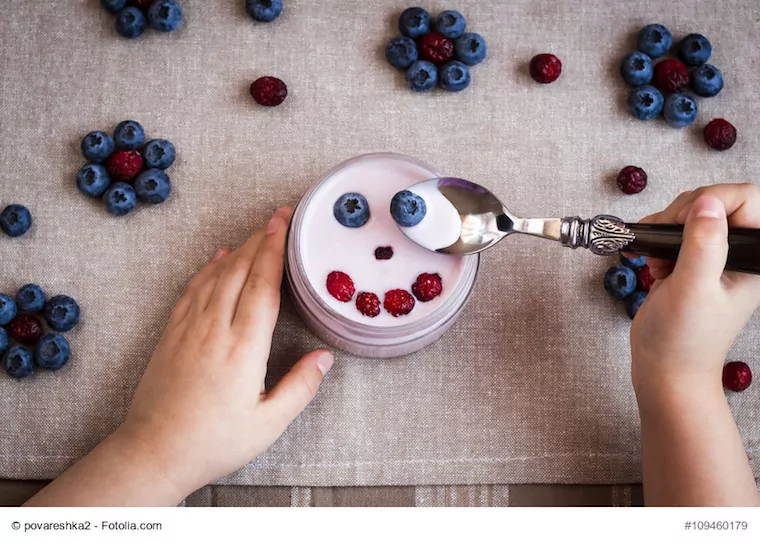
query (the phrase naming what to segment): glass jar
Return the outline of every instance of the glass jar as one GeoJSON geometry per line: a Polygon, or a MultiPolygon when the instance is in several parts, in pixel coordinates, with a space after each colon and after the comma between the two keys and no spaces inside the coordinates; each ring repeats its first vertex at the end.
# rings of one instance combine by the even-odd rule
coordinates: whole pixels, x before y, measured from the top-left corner
{"type": "MultiPolygon", "coordinates": [[[[443,176],[433,168],[413,158],[393,153],[372,153],[350,159],[336,166],[302,197],[296,206],[289,227],[286,254],[285,271],[290,295],[299,314],[310,329],[327,344],[342,351],[366,358],[392,358],[412,353],[429,345],[440,338],[457,320],[469,299],[475,284],[480,262],[479,255],[455,256],[426,252],[405,237],[391,221],[388,207],[392,194],[417,182],[443,176]],[[317,219],[310,206],[328,207],[319,201],[320,190],[333,180],[339,185],[342,178],[336,176],[349,176],[363,172],[360,180],[344,192],[363,192],[358,187],[363,186],[368,190],[374,189],[360,183],[383,183],[382,190],[391,192],[377,197],[385,208],[373,211],[371,220],[381,220],[391,224],[383,227],[394,231],[394,245],[413,253],[415,260],[456,259],[445,262],[458,264],[458,277],[448,292],[447,297],[425,307],[419,318],[409,320],[387,317],[383,326],[374,324],[372,319],[360,322],[341,313],[339,303],[326,295],[323,286],[326,275],[319,274],[319,286],[310,280],[304,260],[305,250],[304,237],[311,236],[312,243],[323,243],[322,239],[309,234],[309,222],[334,221],[331,204],[328,211],[321,209],[317,219]],[[380,173],[385,167],[397,169],[398,179],[380,173]],[[408,177],[408,185],[387,187],[386,179],[393,179],[397,183],[407,183],[408,177]]],[[[336,268],[340,268],[337,252],[350,250],[338,241],[327,246],[328,259],[335,255],[336,268]]],[[[378,282],[385,272],[378,268],[376,275],[378,282]]]]}

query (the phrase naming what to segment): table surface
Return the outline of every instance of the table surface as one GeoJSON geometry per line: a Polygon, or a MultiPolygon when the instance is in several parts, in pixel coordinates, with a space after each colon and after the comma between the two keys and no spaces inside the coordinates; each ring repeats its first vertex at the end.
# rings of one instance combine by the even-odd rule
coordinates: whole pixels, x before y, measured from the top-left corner
{"type": "MultiPolygon", "coordinates": [[[[28,282],[41,283],[50,294],[68,293],[80,301],[83,322],[69,337],[75,354],[70,365],[57,374],[42,374],[24,383],[0,378],[0,478],[52,479],[118,426],[176,299],[192,276],[219,246],[237,246],[280,205],[291,204],[334,164],[364,152],[393,151],[417,157],[452,175],[472,179],[493,189],[517,214],[545,217],[610,213],[631,221],[663,208],[680,192],[706,184],[755,180],[760,166],[759,67],[760,9],[756,0],[609,3],[603,0],[483,1],[472,7],[441,2],[422,3],[433,12],[458,6],[489,45],[489,59],[473,69],[473,82],[464,93],[413,94],[382,56],[404,2],[289,1],[282,16],[271,25],[253,24],[239,2],[183,0],[185,20],[178,32],[127,41],[115,35],[112,18],[93,1],[16,2],[0,13],[0,202],[28,204],[36,221],[28,236],[0,240],[0,291],[11,291],[28,282]],[[636,30],[650,22],[664,23],[679,37],[695,30],[709,36],[715,49],[711,61],[723,71],[727,85],[718,98],[699,100],[700,115],[694,126],[676,131],[660,120],[642,124],[627,116],[617,63],[633,46],[636,30]],[[72,179],[83,162],[78,150],[80,137],[94,129],[108,130],[126,118],[140,120],[151,137],[164,137],[175,142],[180,156],[171,170],[174,192],[168,203],[117,220],[77,192],[72,179]],[[278,75],[290,85],[288,101],[274,110],[255,106],[246,92],[251,81],[262,75],[278,75]],[[734,121],[740,132],[738,144],[726,154],[709,151],[701,140],[701,128],[718,115],[734,121]],[[563,76],[549,87],[536,84],[527,75],[526,64],[535,53],[554,51],[563,61],[563,76]],[[650,186],[638,196],[623,196],[614,185],[614,175],[626,164],[637,164],[649,172],[650,186]]],[[[397,360],[362,360],[341,353],[315,401],[268,452],[219,484],[291,487],[473,485],[540,483],[627,484],[640,482],[638,417],[629,378],[628,321],[621,306],[607,299],[600,282],[610,260],[517,235],[484,256],[475,293],[462,318],[441,340],[419,353],[397,360]]],[[[278,379],[302,353],[322,345],[303,325],[286,298],[275,338],[270,381],[278,379]]],[[[756,475],[760,474],[760,387],[729,396],[756,475]]],[[[760,320],[754,317],[729,354],[748,361],[756,371],[760,320]]]]}

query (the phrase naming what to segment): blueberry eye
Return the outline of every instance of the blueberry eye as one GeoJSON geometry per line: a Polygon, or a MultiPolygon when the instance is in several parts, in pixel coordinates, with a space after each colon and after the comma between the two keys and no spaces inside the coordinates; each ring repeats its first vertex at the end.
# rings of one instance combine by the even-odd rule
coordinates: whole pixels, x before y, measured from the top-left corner
{"type": "Polygon", "coordinates": [[[370,217],[370,210],[369,205],[365,197],[357,193],[346,193],[339,197],[334,204],[333,209],[334,216],[338,222],[344,226],[351,228],[357,228],[366,224],[370,217]]]}

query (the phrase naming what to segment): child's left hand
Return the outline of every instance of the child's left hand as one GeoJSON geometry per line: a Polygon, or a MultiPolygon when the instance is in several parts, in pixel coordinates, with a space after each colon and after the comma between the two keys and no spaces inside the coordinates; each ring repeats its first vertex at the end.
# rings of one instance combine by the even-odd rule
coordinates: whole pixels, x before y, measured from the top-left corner
{"type": "Polygon", "coordinates": [[[88,506],[175,505],[197,489],[239,469],[273,444],[316,395],[324,376],[333,364],[333,355],[320,349],[304,356],[268,394],[264,385],[273,332],[279,313],[287,224],[293,211],[282,209],[241,247],[234,251],[219,250],[212,261],[196,275],[175,307],[165,331],[136,392],[131,409],[123,425],[72,468],[30,500],[26,505],[88,506]]]}
{"type": "Polygon", "coordinates": [[[172,313],[169,323],[136,392],[131,410],[121,430],[133,438],[149,444],[171,479],[190,492],[242,467],[272,445],[315,396],[324,375],[333,363],[332,353],[318,350],[307,355],[266,395],[264,385],[273,331],[278,318],[287,226],[292,210],[282,208],[272,218],[267,228],[259,230],[240,248],[231,253],[223,250],[193,279],[172,313]]]}

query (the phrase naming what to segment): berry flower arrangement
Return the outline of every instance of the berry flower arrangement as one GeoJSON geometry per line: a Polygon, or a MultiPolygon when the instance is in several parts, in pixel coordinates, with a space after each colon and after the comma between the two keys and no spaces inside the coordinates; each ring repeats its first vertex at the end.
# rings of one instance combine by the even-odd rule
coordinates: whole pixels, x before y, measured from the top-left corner
{"type": "Polygon", "coordinates": [[[94,131],[86,135],[81,142],[81,152],[88,161],[79,171],[76,176],[76,184],[80,191],[87,196],[94,198],[101,198],[108,212],[116,216],[125,216],[135,209],[138,200],[150,204],[158,204],[164,202],[171,194],[171,179],[165,171],[174,163],[176,156],[175,146],[169,141],[164,139],[154,139],[145,143],[145,131],[137,121],[127,120],[117,125],[113,137],[103,131],[94,131]]]}
{"type": "MultiPolygon", "coordinates": [[[[675,47],[675,55],[666,58],[673,47],[672,33],[662,24],[650,24],[641,29],[638,35],[637,50],[626,55],[621,61],[620,72],[622,79],[631,88],[627,100],[627,109],[635,119],[646,121],[662,116],[671,127],[683,128],[695,122],[699,111],[697,97],[707,98],[717,96],[724,87],[723,75],[717,67],[707,63],[712,53],[712,45],[706,37],[696,33],[688,34],[675,47]]],[[[715,150],[725,150],[731,147],[736,139],[736,129],[724,119],[717,119],[709,124],[704,133],[706,143],[715,150]]]]}
{"type": "Polygon", "coordinates": [[[80,308],[74,299],[65,295],[58,295],[48,299],[42,288],[36,284],[28,284],[21,287],[14,298],[6,294],[0,294],[0,354],[5,372],[10,376],[19,379],[30,377],[38,369],[56,371],[64,367],[69,361],[71,354],[70,346],[63,333],[71,330],[79,323],[81,315],[80,308]],[[49,330],[45,332],[43,321],[49,330]]]}
{"type": "Polygon", "coordinates": [[[460,12],[453,10],[448,10],[441,13],[433,20],[428,12],[419,6],[406,9],[400,16],[398,23],[400,35],[390,40],[385,47],[385,57],[392,66],[400,70],[405,70],[407,83],[414,92],[427,92],[438,86],[445,91],[458,92],[467,88],[471,81],[470,68],[482,62],[487,57],[487,44],[481,35],[471,32],[466,32],[466,20],[460,12]]]}
{"type": "Polygon", "coordinates": [[[134,39],[143,34],[148,27],[164,33],[172,32],[178,28],[182,22],[183,14],[181,7],[176,0],[101,0],[101,6],[107,11],[115,15],[115,27],[118,34],[126,39],[134,39]]]}

